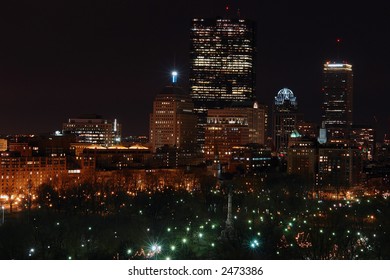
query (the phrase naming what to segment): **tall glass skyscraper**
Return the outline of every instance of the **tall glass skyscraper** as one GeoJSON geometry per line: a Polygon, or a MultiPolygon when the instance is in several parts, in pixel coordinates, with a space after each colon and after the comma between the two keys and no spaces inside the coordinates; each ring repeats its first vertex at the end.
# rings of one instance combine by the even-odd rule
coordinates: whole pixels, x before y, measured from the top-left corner
{"type": "Polygon", "coordinates": [[[206,122],[207,110],[229,107],[232,102],[239,102],[254,101],[255,97],[255,65],[256,49],[255,24],[253,21],[241,19],[226,19],[217,18],[213,19],[193,19],[191,28],[190,39],[190,92],[198,116],[200,131],[198,138],[198,143],[204,143],[204,133],[202,136],[202,128],[206,122]]]}
{"type": "Polygon", "coordinates": [[[352,117],[353,107],[353,76],[352,65],[344,63],[327,62],[324,64],[323,75],[323,108],[322,118],[327,130],[327,137],[332,142],[347,139],[349,134],[349,129],[351,126],[353,121],[352,117]]]}

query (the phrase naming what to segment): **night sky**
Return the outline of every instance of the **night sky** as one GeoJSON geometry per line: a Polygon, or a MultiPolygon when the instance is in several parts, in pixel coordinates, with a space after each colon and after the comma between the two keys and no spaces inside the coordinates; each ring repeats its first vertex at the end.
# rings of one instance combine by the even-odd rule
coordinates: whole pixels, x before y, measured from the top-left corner
{"type": "Polygon", "coordinates": [[[386,84],[390,78],[390,9],[386,6],[386,1],[298,1],[276,0],[269,1],[249,0],[234,1],[212,0],[171,0],[159,1],[71,0],[23,1],[3,1],[0,5],[0,134],[50,132],[61,129],[63,121],[84,113],[96,113],[108,118],[117,118],[123,124],[123,135],[148,134],[148,123],[154,97],[169,81],[169,74],[175,63],[180,76],[179,83],[188,90],[189,32],[191,19],[195,17],[208,17],[225,16],[225,5],[229,3],[231,16],[236,16],[238,7],[242,18],[248,18],[257,21],[257,96],[260,102],[270,105],[278,90],[284,87],[290,88],[297,97],[299,109],[308,121],[319,122],[320,116],[322,67],[324,62],[338,57],[354,65],[354,123],[373,124],[374,114],[378,121],[380,135],[389,128],[390,120],[389,110],[390,94],[386,84]],[[336,38],[342,38],[342,45],[337,49],[336,38]]]}

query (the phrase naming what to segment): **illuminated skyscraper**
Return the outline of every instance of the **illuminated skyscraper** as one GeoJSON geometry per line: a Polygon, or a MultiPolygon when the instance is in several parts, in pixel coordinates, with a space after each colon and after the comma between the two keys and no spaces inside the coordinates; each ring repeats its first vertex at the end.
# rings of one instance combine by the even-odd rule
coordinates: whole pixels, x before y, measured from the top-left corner
{"type": "Polygon", "coordinates": [[[195,105],[195,110],[198,115],[198,123],[199,127],[198,140],[200,144],[204,143],[204,128],[208,109],[218,109],[230,106],[231,102],[255,101],[255,58],[256,54],[255,33],[255,23],[249,20],[239,19],[225,19],[217,18],[215,19],[193,19],[190,36],[191,45],[190,48],[190,93],[195,105]]]}
{"type": "Polygon", "coordinates": [[[352,113],[353,109],[353,78],[352,65],[344,63],[334,63],[328,62],[324,64],[323,75],[323,99],[324,97],[323,106],[323,113],[322,115],[323,121],[327,130],[327,136],[330,142],[336,142],[348,138],[348,131],[351,126],[353,121],[353,117],[352,113]]]}
{"type": "Polygon", "coordinates": [[[273,138],[275,146],[276,151],[286,152],[288,147],[288,141],[291,134],[296,128],[297,122],[299,115],[297,111],[297,106],[298,106],[296,98],[291,90],[287,88],[284,88],[280,90],[275,98],[273,113],[273,138]]]}

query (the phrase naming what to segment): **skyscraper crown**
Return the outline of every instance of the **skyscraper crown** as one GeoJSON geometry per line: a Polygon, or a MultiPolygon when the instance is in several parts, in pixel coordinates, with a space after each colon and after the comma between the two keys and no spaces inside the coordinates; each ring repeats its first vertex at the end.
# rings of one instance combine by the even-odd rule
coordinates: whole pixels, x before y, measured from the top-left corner
{"type": "Polygon", "coordinates": [[[287,88],[282,88],[278,93],[276,97],[275,95],[275,105],[280,106],[280,105],[284,105],[285,102],[289,102],[293,107],[297,106],[297,103],[296,98],[291,90],[287,88]]]}

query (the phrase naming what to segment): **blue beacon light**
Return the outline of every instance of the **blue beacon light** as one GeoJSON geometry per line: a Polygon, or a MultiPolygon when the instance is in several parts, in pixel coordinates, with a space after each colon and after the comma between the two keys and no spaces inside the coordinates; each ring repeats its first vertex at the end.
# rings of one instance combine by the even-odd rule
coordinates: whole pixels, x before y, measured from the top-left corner
{"type": "Polygon", "coordinates": [[[172,73],[172,83],[177,83],[177,79],[178,73],[177,71],[172,71],[171,75],[172,73]]]}

